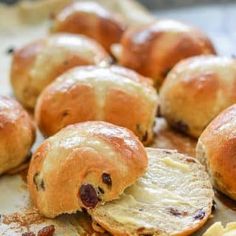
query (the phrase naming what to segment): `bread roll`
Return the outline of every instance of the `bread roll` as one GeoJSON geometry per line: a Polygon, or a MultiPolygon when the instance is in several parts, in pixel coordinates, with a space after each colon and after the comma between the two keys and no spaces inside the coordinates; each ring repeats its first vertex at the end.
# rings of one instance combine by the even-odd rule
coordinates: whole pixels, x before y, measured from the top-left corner
{"type": "Polygon", "coordinates": [[[173,20],[159,20],[154,23],[138,28],[137,27],[126,31],[121,40],[122,48],[120,58],[120,64],[124,66],[135,70],[140,73],[153,79],[156,87],[159,87],[163,80],[174,65],[182,59],[197,55],[206,54],[215,54],[215,50],[209,38],[202,32],[195,28],[173,20]]]}
{"type": "Polygon", "coordinates": [[[208,176],[203,167],[199,162],[192,158],[172,150],[147,148],[149,166],[145,175],[139,178],[136,183],[125,190],[120,199],[109,202],[89,211],[94,221],[107,230],[113,235],[120,236],[146,235],[181,236],[190,235],[202,226],[210,216],[213,199],[214,194],[208,176]]]}
{"type": "Polygon", "coordinates": [[[38,101],[35,112],[36,117],[36,121],[42,133],[46,136],[52,135],[64,127],[69,124],[91,120],[101,120],[116,124],[131,129],[144,143],[148,143],[152,140],[153,134],[153,126],[158,103],[158,97],[154,88],[152,87],[151,82],[148,78],[141,76],[134,72],[128,69],[116,66],[105,67],[103,68],[95,66],[88,66],[75,68],[69,71],[61,76],[43,91],[38,101]]]}
{"type": "Polygon", "coordinates": [[[168,75],[160,90],[161,112],[171,125],[175,128],[194,137],[199,137],[202,132],[214,117],[215,117],[223,110],[236,102],[236,60],[232,58],[228,58],[212,56],[199,56],[197,57],[189,58],[177,64],[168,75]]]}
{"type": "Polygon", "coordinates": [[[12,98],[0,96],[0,174],[2,174],[9,170],[18,166],[25,161],[35,140],[35,128],[31,119],[26,111],[22,108],[20,104],[13,99],[12,98]]]}
{"type": "Polygon", "coordinates": [[[102,62],[106,63],[110,62],[110,58],[103,48],[93,40],[84,36],[65,34],[57,34],[59,35],[48,36],[43,39],[35,41],[23,47],[15,52],[13,58],[11,69],[11,81],[15,95],[20,102],[25,106],[29,108],[34,108],[38,96],[45,87],[47,85],[51,82],[59,75],[71,68],[80,65],[88,65],[102,63],[102,62]]]}
{"type": "Polygon", "coordinates": [[[233,105],[225,110],[210,123],[199,138],[196,150],[196,155],[199,160],[204,164],[205,164],[210,175],[213,184],[215,188],[219,190],[233,199],[236,200],[236,184],[235,180],[236,176],[236,105],[233,105]]]}
{"type": "Polygon", "coordinates": [[[125,28],[124,23],[113,14],[106,9],[102,6],[95,2],[87,1],[89,2],[75,2],[69,5],[56,15],[51,31],[54,32],[65,32],[77,34],[83,34],[92,38],[99,42],[109,52],[111,44],[119,42],[125,28]]]}
{"type": "Polygon", "coordinates": [[[104,122],[100,122],[92,121],[68,126],[53,136],[43,142],[34,154],[31,161],[28,174],[28,181],[29,189],[33,202],[39,210],[44,216],[52,218],[63,213],[73,213],[79,210],[93,208],[102,203],[118,198],[125,188],[134,183],[144,172],[147,166],[147,158],[145,150],[142,144],[132,132],[124,128],[104,122]]]}

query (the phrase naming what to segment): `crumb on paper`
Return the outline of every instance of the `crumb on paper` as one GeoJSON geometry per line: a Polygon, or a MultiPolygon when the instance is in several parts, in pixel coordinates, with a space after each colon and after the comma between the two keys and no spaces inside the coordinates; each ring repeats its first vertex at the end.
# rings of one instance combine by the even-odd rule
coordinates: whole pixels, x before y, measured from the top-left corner
{"type": "Polygon", "coordinates": [[[40,214],[39,211],[35,208],[31,208],[33,209],[29,209],[21,213],[15,213],[7,215],[2,216],[2,221],[4,224],[8,224],[15,223],[21,227],[24,226],[26,227],[32,224],[36,224],[41,223],[45,220],[44,219],[40,214]]]}

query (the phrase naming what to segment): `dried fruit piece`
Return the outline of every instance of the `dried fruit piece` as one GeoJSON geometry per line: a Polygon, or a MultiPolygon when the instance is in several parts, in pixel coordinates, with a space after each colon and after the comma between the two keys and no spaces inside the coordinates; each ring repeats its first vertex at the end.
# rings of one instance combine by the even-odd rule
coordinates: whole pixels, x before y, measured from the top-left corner
{"type": "Polygon", "coordinates": [[[201,208],[194,217],[195,220],[200,220],[204,218],[205,217],[205,213],[201,208]]]}
{"type": "Polygon", "coordinates": [[[148,140],[148,132],[146,130],[145,133],[142,138],[142,141],[145,142],[148,140]]]}
{"type": "Polygon", "coordinates": [[[216,203],[213,199],[212,208],[212,212],[216,210],[216,203]]]}
{"type": "Polygon", "coordinates": [[[188,213],[186,211],[182,211],[182,212],[177,209],[170,207],[169,210],[170,213],[175,216],[186,216],[188,213]]]}
{"type": "Polygon", "coordinates": [[[23,236],[35,236],[35,233],[31,232],[26,232],[21,235],[23,236]]]}
{"type": "Polygon", "coordinates": [[[38,172],[34,175],[33,180],[33,181],[36,186],[36,188],[39,192],[41,190],[45,190],[45,186],[44,182],[42,178],[41,179],[38,172]]]}
{"type": "Polygon", "coordinates": [[[85,184],[81,186],[79,192],[79,196],[82,202],[86,207],[90,208],[94,208],[97,204],[99,200],[97,195],[96,191],[92,185],[88,184],[85,184]]]}
{"type": "Polygon", "coordinates": [[[54,232],[55,232],[55,228],[54,225],[49,225],[51,226],[46,226],[39,231],[37,235],[38,236],[53,236],[54,232]]]}
{"type": "Polygon", "coordinates": [[[177,209],[171,208],[170,207],[169,211],[172,215],[177,216],[181,216],[181,214],[177,209]]]}
{"type": "Polygon", "coordinates": [[[104,194],[106,192],[100,187],[98,187],[99,193],[104,194]]]}
{"type": "Polygon", "coordinates": [[[107,184],[108,186],[112,186],[112,180],[110,176],[111,175],[107,173],[103,173],[102,176],[103,183],[107,184]]]}
{"type": "Polygon", "coordinates": [[[7,54],[11,54],[14,53],[14,49],[15,51],[14,47],[9,47],[6,51],[7,54]]]}
{"type": "Polygon", "coordinates": [[[189,129],[188,125],[182,121],[178,121],[173,124],[173,128],[183,133],[186,133],[189,129]]]}

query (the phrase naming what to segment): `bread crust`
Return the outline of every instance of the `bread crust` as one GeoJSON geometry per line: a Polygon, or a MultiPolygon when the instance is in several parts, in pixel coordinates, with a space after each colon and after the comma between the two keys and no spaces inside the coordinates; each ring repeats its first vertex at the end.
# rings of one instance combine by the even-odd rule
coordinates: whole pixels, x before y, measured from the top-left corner
{"type": "Polygon", "coordinates": [[[26,111],[22,108],[20,104],[13,99],[8,97],[0,96],[0,174],[2,174],[9,170],[10,170],[18,166],[25,161],[35,140],[35,128],[33,123],[30,117],[26,111]]]}
{"type": "Polygon", "coordinates": [[[126,187],[134,183],[138,177],[143,174],[147,166],[147,158],[145,150],[142,144],[132,132],[126,129],[104,122],[86,122],[69,126],[63,129],[55,135],[43,142],[33,156],[30,165],[28,175],[28,183],[30,194],[35,205],[44,216],[52,218],[63,213],[73,213],[84,208],[92,208],[104,202],[117,199],[126,187]]]}
{"type": "Polygon", "coordinates": [[[98,43],[84,36],[68,34],[56,34],[33,42],[21,48],[14,53],[11,68],[11,83],[16,97],[26,108],[34,108],[37,98],[43,89],[58,76],[69,69],[76,66],[83,65],[87,65],[103,63],[110,63],[110,57],[98,43]]]}
{"type": "Polygon", "coordinates": [[[222,110],[236,102],[235,85],[236,87],[236,60],[232,58],[228,58],[212,56],[198,56],[192,58],[186,59],[176,65],[168,75],[160,90],[161,112],[171,125],[178,130],[188,134],[196,138],[198,138],[210,121],[219,114],[222,110]]]}
{"type": "Polygon", "coordinates": [[[65,32],[77,34],[83,34],[96,40],[109,52],[112,44],[119,42],[124,31],[125,27],[124,23],[101,5],[95,2],[74,2],[66,7],[60,12],[56,15],[51,31],[54,32],[65,32]]]}
{"type": "Polygon", "coordinates": [[[190,57],[203,54],[215,54],[215,49],[209,38],[203,33],[197,29],[177,21],[169,20],[159,20],[154,23],[138,28],[127,30],[122,37],[121,43],[122,45],[122,51],[120,57],[120,64],[126,67],[133,69],[141,74],[152,78],[156,87],[159,87],[168,73],[173,67],[176,64],[181,60],[190,57]]]}
{"type": "Polygon", "coordinates": [[[236,174],[236,158],[236,135],[235,131],[236,127],[236,106],[235,104],[226,109],[215,118],[207,127],[199,138],[198,143],[196,149],[196,155],[203,164],[205,164],[210,175],[211,181],[215,188],[219,190],[233,199],[236,200],[236,185],[235,180],[236,174]]]}
{"type": "Polygon", "coordinates": [[[153,137],[153,125],[158,103],[158,97],[154,88],[153,88],[149,79],[139,75],[131,70],[116,66],[104,68],[93,66],[75,68],[69,71],[60,77],[45,89],[39,98],[35,112],[36,121],[42,133],[46,136],[50,136],[69,124],[91,120],[102,120],[131,129],[145,144],[151,142],[153,137]]]}

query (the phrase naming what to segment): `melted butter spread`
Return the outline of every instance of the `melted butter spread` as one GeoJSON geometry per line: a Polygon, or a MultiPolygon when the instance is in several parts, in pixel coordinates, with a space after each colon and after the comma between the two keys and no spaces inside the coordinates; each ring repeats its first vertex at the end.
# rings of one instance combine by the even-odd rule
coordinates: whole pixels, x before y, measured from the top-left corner
{"type": "Polygon", "coordinates": [[[190,171],[190,169],[188,165],[180,162],[175,161],[168,157],[165,157],[162,161],[163,163],[172,168],[176,168],[182,171],[186,172],[190,171]]]}
{"type": "Polygon", "coordinates": [[[217,222],[211,226],[203,235],[204,236],[235,236],[236,234],[236,222],[232,222],[227,224],[225,228],[223,227],[221,222],[217,222]]]}
{"type": "Polygon", "coordinates": [[[110,224],[112,220],[121,224],[125,227],[128,223],[135,231],[140,227],[144,227],[153,230],[160,230],[173,235],[181,232],[191,226],[200,222],[195,222],[194,217],[201,208],[205,212],[210,212],[210,209],[213,197],[213,192],[207,175],[200,166],[200,163],[193,163],[183,164],[183,155],[176,152],[168,153],[168,160],[166,157],[167,154],[160,149],[147,148],[149,160],[149,166],[146,174],[142,177],[133,185],[125,190],[125,192],[120,199],[108,203],[99,207],[91,212],[92,217],[99,222],[105,224],[110,224]],[[188,165],[193,166],[194,171],[189,171],[188,165]],[[197,179],[194,175],[196,171],[200,172],[197,179]],[[106,215],[101,219],[99,215],[106,215]],[[180,169],[182,171],[176,171],[176,168],[180,169]]]}
{"type": "Polygon", "coordinates": [[[184,198],[179,195],[172,192],[166,189],[160,188],[156,185],[154,189],[152,186],[146,186],[142,185],[138,182],[133,188],[133,186],[126,190],[125,192],[133,197],[135,202],[141,202],[149,204],[152,203],[161,202],[164,204],[171,204],[173,203],[177,205],[181,205],[181,204],[185,205],[189,205],[189,204],[184,198]]]}

